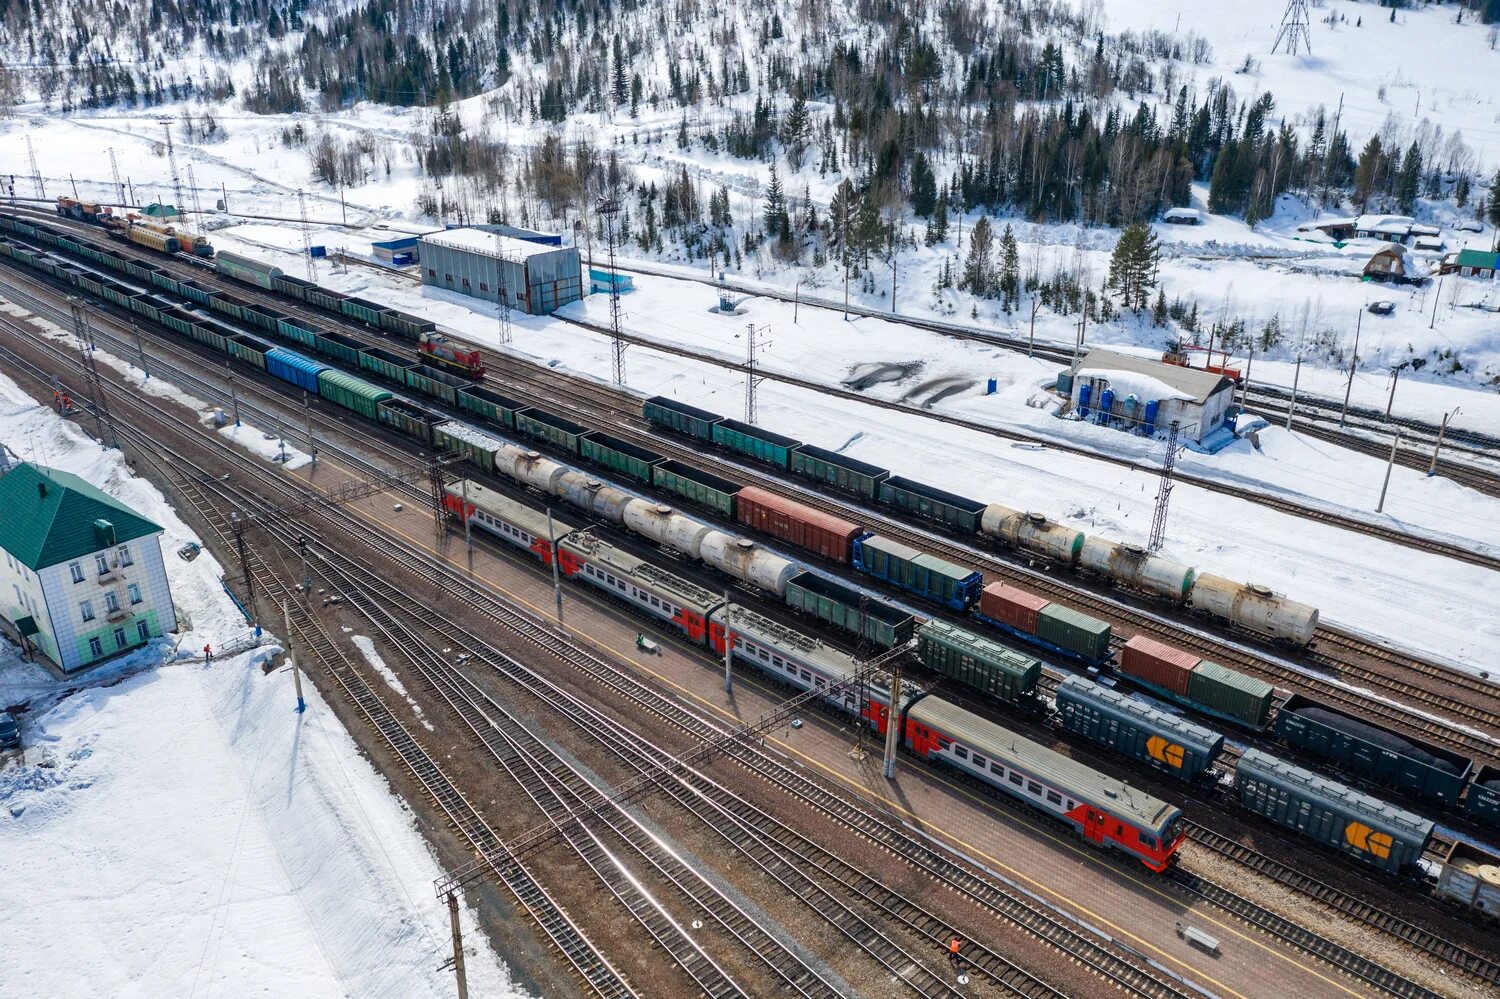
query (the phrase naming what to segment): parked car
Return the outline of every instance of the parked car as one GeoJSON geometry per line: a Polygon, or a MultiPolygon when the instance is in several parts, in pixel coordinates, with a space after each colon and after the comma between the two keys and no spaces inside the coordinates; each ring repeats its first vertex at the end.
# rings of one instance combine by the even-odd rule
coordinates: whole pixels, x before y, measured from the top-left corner
{"type": "Polygon", "coordinates": [[[1458,222],[1455,228],[1457,231],[1464,232],[1483,233],[1484,229],[1484,223],[1475,219],[1468,219],[1458,222]]]}
{"type": "Polygon", "coordinates": [[[1388,315],[1393,313],[1395,308],[1395,303],[1388,300],[1378,300],[1370,303],[1367,308],[1370,313],[1377,315],[1388,315]]]}

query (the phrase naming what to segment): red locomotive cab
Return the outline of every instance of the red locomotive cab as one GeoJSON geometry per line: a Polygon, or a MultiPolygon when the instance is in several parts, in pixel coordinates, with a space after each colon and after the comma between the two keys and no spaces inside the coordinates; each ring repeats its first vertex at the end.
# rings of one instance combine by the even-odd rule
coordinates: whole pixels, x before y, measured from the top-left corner
{"type": "Polygon", "coordinates": [[[583,567],[583,561],[575,554],[565,549],[560,549],[558,553],[558,566],[562,575],[566,577],[572,577],[583,567]]]}
{"type": "MultiPolygon", "coordinates": [[[[726,629],[722,623],[717,621],[712,621],[707,625],[706,636],[708,646],[717,654],[721,656],[725,653],[726,639],[726,629]]],[[[739,641],[739,634],[728,630],[729,642],[734,643],[739,641]]]]}
{"type": "Polygon", "coordinates": [[[539,559],[543,565],[551,567],[552,562],[552,551],[551,544],[547,538],[538,537],[534,538],[529,548],[539,559]]]}
{"type": "Polygon", "coordinates": [[[451,494],[444,494],[444,506],[453,517],[461,521],[466,520],[475,512],[476,507],[471,502],[466,509],[461,497],[451,494]]]}
{"type": "Polygon", "coordinates": [[[681,608],[676,608],[673,615],[672,620],[693,643],[703,644],[708,630],[704,617],[700,614],[681,608]]]}

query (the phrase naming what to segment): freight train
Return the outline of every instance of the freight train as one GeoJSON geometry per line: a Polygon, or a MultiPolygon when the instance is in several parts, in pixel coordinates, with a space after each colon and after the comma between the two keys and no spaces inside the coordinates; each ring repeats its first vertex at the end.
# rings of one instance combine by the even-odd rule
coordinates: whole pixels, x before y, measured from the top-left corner
{"type": "MultiPolygon", "coordinates": [[[[499,473],[650,537],[785,598],[787,605],[890,646],[908,643],[919,628],[913,615],[804,568],[745,539],[724,533],[565,466],[434,413],[364,380],[145,293],[131,290],[50,255],[0,237],[0,253],[79,287],[371,419],[465,456],[482,469],[499,473]]],[[[661,467],[643,458],[644,450],[579,428],[565,420],[522,407],[478,385],[458,393],[459,405],[496,423],[568,446],[596,463],[646,481],[660,481],[661,467]]],[[[1004,701],[1034,696],[1036,674],[1026,659],[991,643],[960,638],[948,635],[946,657],[928,651],[923,657],[929,666],[1004,701]]],[[[1403,812],[1394,832],[1382,832],[1385,803],[1366,798],[1372,813],[1346,823],[1355,839],[1334,842],[1332,807],[1303,803],[1324,817],[1316,837],[1387,868],[1407,861],[1412,833],[1422,830],[1403,812]]],[[[1200,765],[1179,725],[1176,739],[1171,731],[1147,733],[1139,739],[1146,758],[1189,777],[1200,765]]],[[[1485,766],[1466,784],[1460,807],[1477,820],[1500,825],[1500,774],[1485,766]]],[[[852,558],[851,524],[810,518],[824,533],[804,536],[820,554],[836,554],[845,543],[852,558]]],[[[1279,822],[1275,809],[1292,800],[1285,786],[1242,786],[1244,804],[1279,822]]],[[[700,472],[677,485],[682,495],[712,497],[717,487],[700,472]]],[[[114,268],[150,281],[150,266],[103,250],[114,268]]],[[[796,533],[784,511],[772,512],[734,505],[742,523],[762,514],[783,524],[778,530],[796,533]]],[[[1086,720],[1080,709],[1061,705],[1057,709],[1070,729],[1097,739],[1100,725],[1081,720],[1068,725],[1066,713],[1086,720]]],[[[1288,779],[1310,796],[1316,788],[1346,796],[1359,793],[1327,780],[1321,785],[1288,779]]],[[[921,625],[924,643],[937,648],[936,621],[921,625]]],[[[179,282],[178,294],[192,299],[192,282],[179,282]]],[[[665,572],[637,561],[642,577],[665,572]]],[[[1153,717],[1165,729],[1174,716],[1157,711],[1153,717]]],[[[1141,756],[1112,737],[1110,742],[1125,755],[1141,756]]],[[[1080,644],[1099,638],[1083,629],[1080,644]]],[[[703,615],[703,636],[712,621],[703,615]]]]}
{"type": "Polygon", "coordinates": [[[646,400],[642,413],[648,422],[939,525],[960,536],[985,536],[1012,548],[1105,578],[1119,585],[1166,600],[1278,642],[1305,647],[1317,632],[1318,610],[1253,584],[1241,584],[1153,555],[1140,547],[1091,536],[1051,521],[1040,514],[982,502],[893,474],[889,471],[661,396],[646,400]]]}
{"type": "MultiPolygon", "coordinates": [[[[857,681],[858,663],[847,654],[613,544],[596,534],[471,480],[446,487],[443,504],[450,518],[467,522],[530,554],[569,580],[591,588],[722,657],[727,641],[733,658],[796,690],[823,690],[823,703],[884,735],[891,714],[887,680],[857,681]]],[[[941,697],[903,685],[897,716],[902,746],[922,760],[966,774],[1066,824],[1095,845],[1131,856],[1155,872],[1170,866],[1183,836],[1178,808],[1138,791],[1080,762],[1059,756],[1021,735],[941,697]]],[[[1427,850],[1434,828],[1431,821],[1253,748],[1234,766],[1233,799],[1247,811],[1391,874],[1411,869],[1427,850]]],[[[1053,707],[1055,720],[1066,730],[1189,779],[1206,774],[1223,747],[1222,735],[1076,676],[1061,681],[1053,707]]],[[[1041,665],[950,623],[932,620],[916,629],[916,656],[930,668],[1012,704],[1034,696],[1041,665]]],[[[1445,871],[1438,893],[1481,912],[1493,911],[1494,894],[1478,890],[1483,878],[1449,877],[1445,871]]],[[[1466,864],[1478,871],[1484,855],[1466,864]]]]}

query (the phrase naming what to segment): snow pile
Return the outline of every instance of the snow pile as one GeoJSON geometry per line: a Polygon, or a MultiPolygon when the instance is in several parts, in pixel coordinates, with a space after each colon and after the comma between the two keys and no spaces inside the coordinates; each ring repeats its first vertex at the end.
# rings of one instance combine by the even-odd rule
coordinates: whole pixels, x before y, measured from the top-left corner
{"type": "MultiPolygon", "coordinates": [[[[164,639],[79,681],[59,684],[0,644],[0,702],[30,701],[34,710],[23,720],[24,758],[0,772],[0,852],[8,875],[0,880],[0,937],[6,941],[4,994],[57,997],[148,996],[448,997],[453,993],[452,973],[436,970],[450,949],[446,911],[432,897],[431,881],[443,873],[406,810],[309,683],[307,713],[298,715],[285,667],[268,676],[260,668],[278,649],[268,641],[261,649],[203,664],[182,660],[152,668],[171,652],[164,639]]],[[[152,485],[130,475],[117,452],[103,452],[76,429],[30,401],[15,384],[0,376],[0,439],[15,450],[83,476],[165,527],[163,546],[188,650],[246,640],[249,629],[219,585],[221,570],[209,553],[187,563],[170,554],[194,537],[152,485]]],[[[520,996],[465,908],[471,990],[483,996],[520,996]]]]}
{"type": "Polygon", "coordinates": [[[1078,371],[1076,377],[1084,379],[1105,379],[1108,383],[1108,387],[1115,392],[1117,398],[1133,396],[1142,401],[1191,400],[1193,397],[1148,374],[1108,368],[1084,367],[1078,371]]]}
{"type": "Polygon", "coordinates": [[[243,421],[240,425],[230,424],[219,429],[218,433],[249,452],[270,461],[280,463],[287,469],[301,468],[312,460],[310,455],[287,444],[285,438],[273,433],[267,433],[243,421]]]}

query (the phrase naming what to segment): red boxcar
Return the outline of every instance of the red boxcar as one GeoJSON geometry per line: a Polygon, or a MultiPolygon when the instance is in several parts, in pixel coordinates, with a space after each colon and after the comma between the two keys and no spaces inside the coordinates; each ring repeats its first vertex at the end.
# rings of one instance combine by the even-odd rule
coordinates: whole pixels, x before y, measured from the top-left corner
{"type": "Polygon", "coordinates": [[[979,608],[982,615],[1030,634],[1037,634],[1039,612],[1049,605],[1049,600],[1025,590],[1004,583],[996,582],[986,586],[981,593],[979,608]]]}
{"type": "Polygon", "coordinates": [[[852,542],[867,531],[859,525],[778,496],[757,487],[747,486],[738,492],[736,519],[741,523],[765,532],[781,540],[847,564],[852,561],[852,542]]]}
{"type": "Polygon", "coordinates": [[[1191,674],[1201,661],[1201,657],[1142,635],[1136,635],[1126,643],[1120,661],[1123,672],[1177,694],[1186,695],[1191,674]]]}

